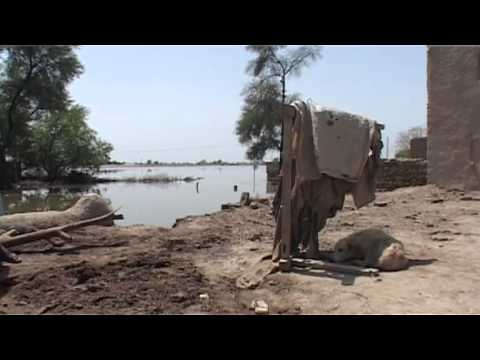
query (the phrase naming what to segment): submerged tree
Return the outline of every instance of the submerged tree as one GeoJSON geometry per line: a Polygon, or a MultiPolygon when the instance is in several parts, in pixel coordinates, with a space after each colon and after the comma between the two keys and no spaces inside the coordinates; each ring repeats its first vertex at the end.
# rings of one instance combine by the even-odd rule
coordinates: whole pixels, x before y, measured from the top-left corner
{"type": "Polygon", "coordinates": [[[246,72],[254,78],[244,91],[245,101],[241,117],[237,124],[236,132],[239,137],[240,143],[248,145],[247,156],[250,159],[262,160],[268,150],[277,150],[281,151],[282,147],[281,105],[292,101],[299,96],[294,94],[287,96],[287,79],[291,76],[300,76],[302,70],[321,57],[321,47],[316,45],[310,46],[264,45],[248,45],[247,50],[255,54],[255,58],[248,63],[246,72]]]}
{"type": "Polygon", "coordinates": [[[32,129],[32,144],[28,157],[32,163],[38,164],[48,175],[49,180],[53,180],[65,175],[72,170],[78,169],[96,171],[102,165],[108,163],[110,159],[109,155],[113,149],[112,145],[100,139],[95,131],[88,126],[87,121],[88,112],[84,107],[77,105],[73,105],[68,110],[54,113],[37,122],[32,129]]]}
{"type": "Polygon", "coordinates": [[[11,157],[16,165],[16,174],[19,169],[18,165],[22,156],[20,150],[19,143],[27,136],[33,122],[49,112],[61,111],[67,108],[70,102],[69,95],[67,88],[71,81],[82,73],[83,68],[74,51],[79,46],[63,45],[37,45],[35,46],[5,46],[1,48],[0,58],[2,65],[0,69],[0,164],[5,163],[7,155],[11,157]]]}

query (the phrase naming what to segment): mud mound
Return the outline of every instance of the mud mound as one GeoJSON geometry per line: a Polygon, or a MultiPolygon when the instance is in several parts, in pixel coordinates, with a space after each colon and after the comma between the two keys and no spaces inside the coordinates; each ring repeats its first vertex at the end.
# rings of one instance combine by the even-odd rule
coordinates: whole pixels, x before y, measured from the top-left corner
{"type": "Polygon", "coordinates": [[[190,260],[174,259],[168,252],[157,254],[142,253],[128,257],[114,259],[103,266],[84,261],[59,268],[54,268],[23,278],[16,279],[9,290],[15,292],[16,305],[21,313],[47,314],[178,314],[201,310],[200,294],[208,294],[211,299],[209,306],[201,311],[213,313],[226,313],[231,312],[217,303],[215,294],[228,291],[229,284],[222,290],[217,283],[214,289],[201,273],[200,274],[190,260]]]}

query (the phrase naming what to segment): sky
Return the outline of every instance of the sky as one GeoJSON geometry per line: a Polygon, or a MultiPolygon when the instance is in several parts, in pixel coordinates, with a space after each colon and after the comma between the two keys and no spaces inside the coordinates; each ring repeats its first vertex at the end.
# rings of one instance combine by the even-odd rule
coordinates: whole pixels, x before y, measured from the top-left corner
{"type": "MultiPolygon", "coordinates": [[[[151,160],[165,162],[198,161],[203,160],[244,161],[246,148],[238,143],[234,127],[240,115],[242,104],[241,91],[250,78],[245,72],[246,63],[253,57],[242,45],[116,46],[84,45],[78,51],[78,56],[85,68],[84,73],[70,85],[72,100],[90,109],[89,125],[98,132],[99,136],[113,144],[112,160],[134,162],[151,160]]],[[[321,59],[303,71],[300,78],[289,78],[286,91],[301,94],[304,99],[311,99],[320,105],[332,107],[371,118],[386,125],[383,134],[385,146],[389,138],[389,157],[393,156],[395,139],[398,133],[415,126],[426,126],[427,95],[426,90],[426,46],[323,46],[321,59]]]]}

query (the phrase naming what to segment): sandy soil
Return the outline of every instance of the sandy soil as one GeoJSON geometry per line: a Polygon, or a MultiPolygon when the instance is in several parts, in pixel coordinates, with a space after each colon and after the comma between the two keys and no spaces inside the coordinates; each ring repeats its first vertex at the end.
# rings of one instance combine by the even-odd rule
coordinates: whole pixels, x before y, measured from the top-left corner
{"type": "Polygon", "coordinates": [[[48,242],[23,247],[19,253],[23,260],[22,264],[0,267],[0,314],[252,314],[249,306],[253,300],[265,300],[273,314],[480,314],[480,227],[478,220],[480,209],[480,197],[455,191],[446,192],[429,185],[377,194],[377,203],[355,211],[351,199],[347,198],[344,210],[331,220],[320,235],[322,248],[329,249],[338,238],[373,226],[382,227],[404,243],[411,262],[409,270],[391,273],[382,273],[380,277],[360,277],[322,272],[299,272],[271,274],[257,289],[245,290],[237,289],[234,281],[263,256],[271,251],[274,225],[268,205],[257,209],[243,208],[228,210],[205,216],[184,218],[172,229],[138,226],[123,228],[91,227],[75,231],[73,241],[62,249],[54,249],[48,242]],[[201,294],[208,294],[209,301],[205,301],[201,294]]]}

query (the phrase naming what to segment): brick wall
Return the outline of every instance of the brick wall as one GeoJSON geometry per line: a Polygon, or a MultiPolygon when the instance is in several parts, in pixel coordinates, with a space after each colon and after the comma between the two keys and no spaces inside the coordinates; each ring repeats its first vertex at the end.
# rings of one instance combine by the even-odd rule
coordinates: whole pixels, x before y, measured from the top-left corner
{"type": "Polygon", "coordinates": [[[480,190],[480,46],[428,46],[427,82],[428,94],[428,182],[442,187],[470,190],[480,190]]]}
{"type": "Polygon", "coordinates": [[[279,184],[280,180],[278,175],[279,173],[279,162],[267,162],[266,164],[267,178],[267,193],[274,193],[276,190],[279,184]]]}
{"type": "MultiPolygon", "coordinates": [[[[413,186],[419,186],[426,185],[427,181],[427,161],[420,159],[393,159],[389,160],[383,160],[377,173],[377,191],[390,191],[399,188],[413,186]]],[[[278,166],[267,164],[267,192],[271,193],[275,192],[279,182],[278,173],[278,166]]]]}
{"type": "Polygon", "coordinates": [[[377,173],[377,190],[382,191],[390,191],[399,188],[411,186],[419,186],[427,184],[427,161],[419,159],[392,159],[390,160],[384,160],[381,165],[377,173]]]}

